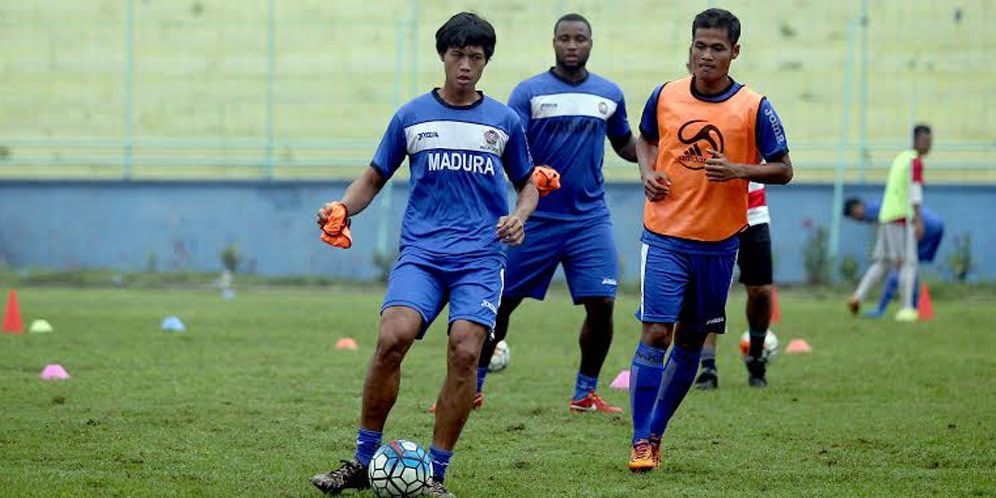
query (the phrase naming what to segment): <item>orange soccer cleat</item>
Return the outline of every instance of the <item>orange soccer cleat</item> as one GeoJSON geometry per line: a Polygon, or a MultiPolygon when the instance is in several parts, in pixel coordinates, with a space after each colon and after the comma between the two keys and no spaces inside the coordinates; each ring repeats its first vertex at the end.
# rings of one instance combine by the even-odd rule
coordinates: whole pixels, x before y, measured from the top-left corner
{"type": "Polygon", "coordinates": [[[633,446],[631,450],[631,455],[628,464],[629,471],[636,473],[649,471],[653,469],[657,466],[653,457],[653,453],[651,445],[647,440],[638,440],[633,446]]]}
{"type": "Polygon", "coordinates": [[[579,400],[570,400],[569,410],[576,413],[591,412],[622,413],[622,408],[614,406],[605,401],[597,394],[592,390],[587,396],[579,400]]]}

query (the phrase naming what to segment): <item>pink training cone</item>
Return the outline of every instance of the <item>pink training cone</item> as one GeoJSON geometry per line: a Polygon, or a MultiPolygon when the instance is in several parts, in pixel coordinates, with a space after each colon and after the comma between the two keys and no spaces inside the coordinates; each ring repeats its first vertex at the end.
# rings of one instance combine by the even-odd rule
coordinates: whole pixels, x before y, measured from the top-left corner
{"type": "Polygon", "coordinates": [[[58,364],[50,364],[45,366],[39,377],[44,380],[66,380],[70,378],[70,376],[62,366],[58,364]]]}
{"type": "Polygon", "coordinates": [[[622,370],[612,382],[611,381],[610,388],[617,389],[628,390],[630,382],[630,370],[622,370]]]}
{"type": "Polygon", "coordinates": [[[788,353],[812,353],[812,348],[805,340],[801,339],[792,339],[789,343],[785,350],[787,354],[788,353]]]}
{"type": "Polygon", "coordinates": [[[358,344],[354,339],[347,337],[339,339],[336,343],[334,347],[338,350],[358,350],[358,344]]]}

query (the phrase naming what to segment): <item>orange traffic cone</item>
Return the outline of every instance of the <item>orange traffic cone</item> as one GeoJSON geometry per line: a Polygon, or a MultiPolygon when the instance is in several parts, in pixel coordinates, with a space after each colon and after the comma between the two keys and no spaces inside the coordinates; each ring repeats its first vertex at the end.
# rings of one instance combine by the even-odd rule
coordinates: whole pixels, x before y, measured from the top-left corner
{"type": "Polygon", "coordinates": [[[4,317],[2,331],[9,334],[23,334],[24,330],[23,323],[21,318],[15,290],[10,290],[9,297],[4,317]]]}
{"type": "Polygon", "coordinates": [[[772,285],[772,292],[771,296],[772,304],[772,312],[770,320],[770,324],[777,324],[781,322],[781,316],[777,291],[776,287],[772,285]]]}
{"type": "Polygon", "coordinates": [[[917,305],[918,319],[922,321],[927,321],[934,318],[934,313],[932,305],[932,301],[930,295],[926,282],[922,282],[917,305]]]}

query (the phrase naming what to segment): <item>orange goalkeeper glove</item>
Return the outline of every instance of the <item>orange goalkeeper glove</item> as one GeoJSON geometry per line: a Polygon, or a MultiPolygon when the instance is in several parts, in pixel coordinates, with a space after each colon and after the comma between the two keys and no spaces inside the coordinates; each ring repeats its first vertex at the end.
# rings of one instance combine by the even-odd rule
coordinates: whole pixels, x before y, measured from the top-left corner
{"type": "Polygon", "coordinates": [[[547,166],[535,166],[532,175],[532,179],[537,188],[541,197],[547,195],[551,192],[560,188],[560,174],[555,170],[547,166]]]}
{"type": "Polygon", "coordinates": [[[347,212],[344,205],[340,202],[333,202],[330,206],[326,221],[322,229],[321,240],[333,246],[347,249],[351,247],[352,243],[350,228],[351,221],[347,216],[347,212]]]}

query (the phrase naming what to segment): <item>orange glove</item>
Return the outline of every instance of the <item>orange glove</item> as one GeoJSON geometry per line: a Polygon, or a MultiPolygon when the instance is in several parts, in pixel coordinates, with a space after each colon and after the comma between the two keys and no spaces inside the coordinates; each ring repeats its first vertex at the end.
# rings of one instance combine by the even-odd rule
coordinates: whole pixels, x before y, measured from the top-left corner
{"type": "Polygon", "coordinates": [[[555,190],[560,188],[560,174],[555,170],[547,166],[535,166],[532,175],[532,179],[538,190],[541,197],[546,195],[555,190]]]}
{"type": "Polygon", "coordinates": [[[322,228],[321,240],[333,246],[347,249],[351,247],[352,243],[350,228],[351,221],[347,217],[347,212],[344,205],[340,202],[333,202],[325,224],[322,228]]]}

